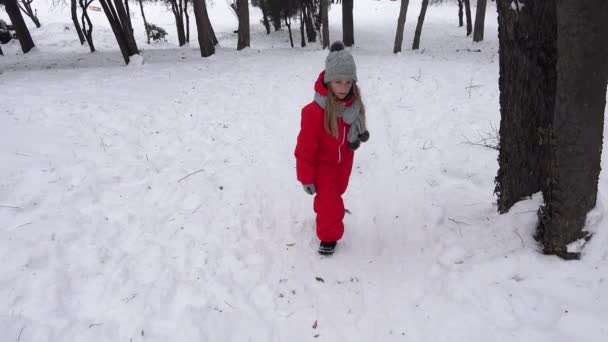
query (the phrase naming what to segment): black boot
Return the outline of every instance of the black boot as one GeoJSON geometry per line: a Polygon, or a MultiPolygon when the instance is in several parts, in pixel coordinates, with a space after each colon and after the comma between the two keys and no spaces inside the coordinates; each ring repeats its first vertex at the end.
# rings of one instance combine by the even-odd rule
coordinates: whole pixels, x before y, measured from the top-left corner
{"type": "Polygon", "coordinates": [[[335,241],[331,242],[327,242],[321,241],[320,244],[318,252],[322,255],[332,255],[334,252],[337,242],[335,241]]]}

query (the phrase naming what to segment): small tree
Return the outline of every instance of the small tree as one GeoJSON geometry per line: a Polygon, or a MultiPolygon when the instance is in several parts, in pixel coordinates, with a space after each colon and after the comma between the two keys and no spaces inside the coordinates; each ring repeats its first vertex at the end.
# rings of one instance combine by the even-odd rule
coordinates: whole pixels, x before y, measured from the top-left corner
{"type": "Polygon", "coordinates": [[[41,26],[40,22],[37,16],[37,10],[33,10],[30,4],[34,1],[32,0],[20,0],[19,5],[20,9],[33,21],[37,28],[40,28],[41,26]]]}
{"type": "Polygon", "coordinates": [[[82,23],[83,33],[85,36],[91,52],[95,52],[95,47],[94,47],[92,35],[93,27],[92,23],[88,14],[88,8],[94,0],[78,0],[82,11],[81,19],[82,23]]]}
{"type": "Polygon", "coordinates": [[[423,0],[421,10],[418,18],[418,22],[416,27],[414,39],[412,48],[413,50],[417,50],[419,48],[421,33],[429,1],[430,0],[423,0]]]}
{"type": "Polygon", "coordinates": [[[404,30],[406,19],[407,11],[409,4],[409,0],[401,0],[401,4],[396,33],[393,53],[397,53],[401,52],[403,39],[404,30]]]}
{"type": "Polygon", "coordinates": [[[74,26],[79,38],[81,45],[83,45],[86,41],[86,39],[81,27],[78,19],[77,8],[78,4],[77,1],[79,0],[71,0],[71,15],[74,26]]]}

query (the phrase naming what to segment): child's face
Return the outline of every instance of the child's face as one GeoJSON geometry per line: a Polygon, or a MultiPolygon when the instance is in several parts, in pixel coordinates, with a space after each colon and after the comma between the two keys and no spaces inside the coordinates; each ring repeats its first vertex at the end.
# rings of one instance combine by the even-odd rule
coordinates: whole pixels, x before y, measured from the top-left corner
{"type": "Polygon", "coordinates": [[[330,84],[331,89],[333,94],[340,100],[341,100],[345,99],[348,94],[350,93],[352,86],[353,82],[352,79],[336,79],[338,80],[331,81],[330,84]]]}

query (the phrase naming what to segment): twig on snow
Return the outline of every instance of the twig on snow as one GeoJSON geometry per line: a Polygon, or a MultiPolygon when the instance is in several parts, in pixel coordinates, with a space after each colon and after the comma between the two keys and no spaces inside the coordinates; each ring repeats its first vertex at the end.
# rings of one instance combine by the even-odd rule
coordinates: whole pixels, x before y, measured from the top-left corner
{"type": "Polygon", "coordinates": [[[190,174],[189,174],[177,181],[178,183],[189,177],[193,175],[204,171],[204,169],[200,169],[200,170],[194,172],[190,174]]]}

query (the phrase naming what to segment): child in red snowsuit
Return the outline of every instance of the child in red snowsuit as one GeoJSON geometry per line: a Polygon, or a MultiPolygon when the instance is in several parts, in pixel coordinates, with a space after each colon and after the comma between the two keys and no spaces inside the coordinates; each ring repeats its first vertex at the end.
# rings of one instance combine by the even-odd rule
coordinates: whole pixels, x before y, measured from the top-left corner
{"type": "Polygon", "coordinates": [[[319,76],[314,86],[315,92],[314,101],[302,108],[301,127],[295,150],[297,177],[308,194],[314,195],[314,210],[316,214],[317,235],[320,241],[319,252],[324,255],[333,254],[337,241],[342,238],[344,230],[343,220],[345,211],[342,195],[346,191],[353,164],[354,151],[358,148],[361,142],[366,142],[370,136],[365,124],[365,111],[357,84],[356,67],[352,55],[346,50],[341,42],[335,42],[331,47],[326,62],[326,68],[319,76]]]}

